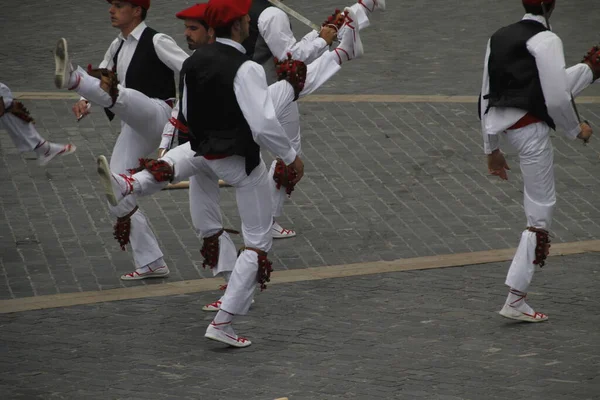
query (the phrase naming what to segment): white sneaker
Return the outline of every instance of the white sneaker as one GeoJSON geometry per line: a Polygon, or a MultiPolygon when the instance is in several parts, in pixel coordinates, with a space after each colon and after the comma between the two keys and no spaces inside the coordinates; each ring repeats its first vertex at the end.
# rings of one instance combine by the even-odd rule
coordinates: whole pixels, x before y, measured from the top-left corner
{"type": "Polygon", "coordinates": [[[202,307],[202,311],[216,312],[220,310],[221,302],[222,301],[218,300],[214,302],[206,305],[202,307]]]}
{"type": "Polygon", "coordinates": [[[281,227],[278,223],[274,221],[271,230],[273,239],[281,239],[295,237],[297,233],[293,230],[285,229],[281,227]]]}
{"type": "Polygon", "coordinates": [[[51,160],[57,156],[62,156],[74,153],[77,149],[75,145],[69,144],[64,145],[62,144],[58,144],[47,142],[48,148],[43,154],[38,154],[38,165],[43,166],[47,165],[51,160]]]}
{"type": "Polygon", "coordinates": [[[110,169],[109,164],[105,156],[102,155],[97,158],[97,170],[102,184],[104,188],[106,197],[108,201],[112,206],[116,206],[124,197],[133,192],[133,185],[128,179],[133,180],[132,178],[128,178],[124,175],[118,175],[113,173],[110,169]]]}
{"type": "Polygon", "coordinates": [[[543,322],[548,320],[548,316],[545,314],[537,312],[530,314],[522,312],[507,304],[506,303],[499,313],[503,317],[516,320],[528,322],[543,322]]]}
{"type": "Polygon", "coordinates": [[[342,61],[347,61],[361,57],[364,53],[363,45],[360,36],[358,28],[358,19],[352,9],[347,7],[345,10],[347,12],[346,21],[337,36],[341,39],[339,46],[334,50],[338,55],[342,61]],[[342,52],[346,56],[342,57],[342,52]]]}
{"type": "Polygon", "coordinates": [[[57,43],[54,50],[55,68],[55,75],[54,82],[56,87],[60,89],[68,88],[72,69],[69,59],[67,43],[66,39],[60,38],[57,43]]]}
{"type": "Polygon", "coordinates": [[[230,333],[228,333],[218,327],[211,322],[206,331],[205,336],[206,338],[224,343],[234,347],[242,348],[250,346],[252,342],[245,338],[237,336],[231,327],[230,329],[230,333]]]}
{"type": "Polygon", "coordinates": [[[154,270],[150,270],[144,273],[139,273],[135,271],[122,275],[121,275],[120,279],[125,281],[134,280],[140,280],[150,278],[158,278],[167,277],[170,272],[167,266],[162,266],[154,270]]]}
{"type": "Polygon", "coordinates": [[[378,9],[381,11],[385,11],[386,9],[386,0],[374,0],[375,5],[376,9],[378,9]]]}

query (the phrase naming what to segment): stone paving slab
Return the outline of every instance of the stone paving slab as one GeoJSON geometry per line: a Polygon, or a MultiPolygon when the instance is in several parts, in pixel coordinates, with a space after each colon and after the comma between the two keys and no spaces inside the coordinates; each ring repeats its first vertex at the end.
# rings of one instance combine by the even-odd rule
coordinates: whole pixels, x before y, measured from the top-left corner
{"type": "MultiPolygon", "coordinates": [[[[388,11],[373,15],[371,27],[361,33],[366,53],[364,59],[351,63],[347,68],[347,73],[337,75],[324,89],[331,93],[477,95],[481,86],[482,67],[487,39],[497,29],[521,18],[523,11],[520,0],[491,1],[473,0],[397,0],[388,2],[388,11]]],[[[17,0],[3,0],[0,21],[2,32],[14,39],[0,42],[0,78],[16,91],[54,91],[52,82],[54,69],[51,52],[59,36],[68,38],[73,58],[83,65],[99,63],[110,43],[118,33],[109,23],[107,3],[103,0],[92,0],[75,3],[71,0],[54,0],[50,2],[36,2],[33,8],[30,3],[17,0]],[[31,21],[35,21],[35,30],[31,30],[31,21]]],[[[559,3],[552,19],[554,30],[563,38],[567,65],[579,62],[588,49],[599,40],[596,24],[582,22],[582,17],[591,11],[592,0],[571,0],[559,3]]],[[[147,21],[152,27],[173,37],[182,48],[187,48],[183,36],[183,24],[174,17],[175,13],[195,3],[189,0],[168,1],[153,0],[147,21]]],[[[352,1],[328,0],[285,0],[288,5],[319,25],[336,8],[352,5],[352,1]]],[[[292,21],[296,36],[300,37],[309,30],[296,21],[292,21]]],[[[596,86],[589,95],[600,95],[600,87],[596,86]]]]}
{"type": "MultiPolygon", "coordinates": [[[[478,124],[472,104],[422,103],[346,103],[332,104],[306,103],[302,106],[306,176],[286,207],[282,224],[297,229],[301,234],[296,238],[275,242],[271,257],[279,270],[515,247],[523,227],[522,184],[514,156],[510,154],[511,178],[507,183],[488,176],[481,148],[478,124]]],[[[95,156],[109,154],[119,125],[108,123],[102,114],[94,113],[78,124],[68,112],[70,102],[62,100],[27,101],[42,134],[52,140],[74,142],[80,150],[74,155],[62,158],[44,168],[38,168],[31,156],[19,154],[6,133],[0,134],[0,235],[0,299],[158,283],[162,281],[123,283],[117,277],[133,268],[130,254],[121,251],[112,237],[112,224],[95,171],[95,156]]],[[[556,243],[600,238],[600,208],[595,200],[600,194],[596,171],[599,167],[598,142],[585,147],[556,135],[555,148],[558,202],[553,229],[556,243]]],[[[201,267],[200,245],[189,222],[187,190],[160,193],[140,201],[156,232],[172,273],[170,281],[210,277],[201,267]]],[[[235,228],[240,226],[233,190],[224,188],[221,194],[226,226],[235,228]]],[[[600,107],[594,104],[584,104],[580,110],[593,125],[600,126],[600,107]]]]}
{"type": "Polygon", "coordinates": [[[524,324],[506,320],[495,314],[504,300],[507,263],[407,272],[276,285],[259,294],[249,316],[237,319],[237,330],[255,342],[247,349],[230,349],[202,337],[212,315],[200,311],[201,305],[213,300],[218,293],[204,293],[0,315],[0,390],[7,399],[168,399],[270,400],[286,396],[291,400],[350,399],[490,399],[527,398],[533,400],[591,400],[600,397],[600,341],[597,293],[600,289],[598,254],[552,258],[546,267],[537,270],[529,302],[550,315],[550,321],[540,324],[524,324]]]}

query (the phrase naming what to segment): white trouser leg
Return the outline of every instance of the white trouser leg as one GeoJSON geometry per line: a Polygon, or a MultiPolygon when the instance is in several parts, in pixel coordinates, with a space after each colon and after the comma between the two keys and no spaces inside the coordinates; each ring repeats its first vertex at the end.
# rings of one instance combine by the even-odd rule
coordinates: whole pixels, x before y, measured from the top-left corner
{"type": "MultiPolygon", "coordinates": [[[[524,207],[528,226],[550,231],[553,211],[556,201],[553,168],[553,149],[550,137],[549,127],[543,123],[537,123],[515,130],[508,131],[507,135],[509,142],[519,151],[520,167],[522,172],[524,184],[524,207]]],[[[527,292],[535,270],[533,262],[535,259],[536,233],[525,230],[521,236],[521,240],[507,276],[506,285],[522,292],[527,292]]]]}
{"type": "MultiPolygon", "coordinates": [[[[118,174],[127,173],[127,170],[138,166],[138,160],[156,150],[164,124],[168,118],[165,116],[164,123],[158,124],[143,134],[139,133],[130,126],[123,122],[121,124],[121,130],[114,147],[110,162],[111,171],[118,174]]],[[[155,262],[164,265],[162,261],[163,254],[144,214],[139,210],[131,217],[131,226],[130,241],[134,259],[137,269],[146,266],[155,262]]],[[[117,206],[109,206],[111,213],[118,218],[130,213],[137,204],[136,195],[126,196],[117,206]]]]}
{"type": "MultiPolygon", "coordinates": [[[[167,181],[161,182],[156,181],[151,173],[147,170],[143,170],[133,175],[133,194],[140,196],[148,196],[158,192],[170,184],[167,181]]],[[[195,157],[195,152],[192,150],[189,142],[170,150],[165,156],[159,159],[167,162],[177,170],[176,166],[179,164],[183,165],[184,160],[185,160],[195,157]]],[[[178,182],[177,177],[173,178],[174,183],[178,182]]],[[[191,183],[189,188],[192,189],[191,183]]]]}
{"type": "Polygon", "coordinates": [[[7,111],[0,119],[0,127],[3,127],[9,134],[13,142],[20,152],[32,151],[41,143],[45,141],[37,131],[34,124],[26,122],[7,111]]]}
{"type": "MultiPolygon", "coordinates": [[[[217,177],[211,169],[205,169],[189,178],[190,185],[189,190],[190,213],[192,218],[192,222],[197,235],[201,239],[211,236],[219,232],[223,227],[221,211],[219,206],[220,198],[220,190],[217,177]]],[[[219,260],[216,266],[212,270],[214,277],[219,274],[231,272],[234,268],[237,256],[237,252],[234,244],[231,238],[227,232],[223,232],[219,238],[219,260]]]]}
{"type": "MultiPolygon", "coordinates": [[[[168,121],[171,111],[171,107],[162,100],[151,98],[136,90],[126,88],[121,85],[118,85],[119,94],[115,103],[110,109],[113,113],[121,118],[121,120],[138,132],[143,133],[147,133],[154,139],[157,126],[160,126],[156,144],[156,148],[158,148],[164,126],[168,121]]],[[[77,93],[84,97],[91,102],[106,107],[110,107],[112,103],[112,99],[105,91],[100,88],[100,80],[90,76],[80,68],[75,72],[82,77],[79,84],[76,89],[77,93]]]]}
{"type": "MultiPolygon", "coordinates": [[[[268,252],[272,245],[272,238],[270,231],[272,221],[271,208],[271,198],[268,190],[269,180],[265,164],[261,161],[248,177],[245,172],[245,166],[243,157],[233,156],[222,160],[206,161],[213,171],[224,180],[235,187],[238,207],[242,223],[242,230],[245,246],[268,252]]],[[[258,256],[256,252],[249,250],[244,250],[237,259],[221,304],[222,309],[232,314],[246,314],[249,310],[257,283],[258,261],[258,256]]]]}

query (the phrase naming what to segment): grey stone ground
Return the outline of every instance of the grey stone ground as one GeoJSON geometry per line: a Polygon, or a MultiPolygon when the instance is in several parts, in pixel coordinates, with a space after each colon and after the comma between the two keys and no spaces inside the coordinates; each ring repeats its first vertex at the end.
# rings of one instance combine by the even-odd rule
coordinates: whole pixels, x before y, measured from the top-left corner
{"type": "Polygon", "coordinates": [[[239,351],[202,338],[211,317],[199,308],[216,296],[215,292],[0,315],[0,334],[2,361],[0,365],[0,390],[8,399],[182,399],[269,400],[286,396],[291,400],[376,399],[502,400],[525,398],[533,400],[592,400],[600,397],[600,339],[597,294],[600,289],[598,255],[584,255],[556,258],[536,274],[531,303],[550,315],[549,323],[527,325],[505,320],[495,313],[504,300],[505,291],[501,284],[506,270],[505,263],[274,285],[259,295],[249,317],[240,318],[236,328],[255,342],[251,347],[239,351]]]}
{"type": "MultiPolygon", "coordinates": [[[[597,255],[559,258],[536,276],[534,304],[552,316],[551,323],[534,326],[507,324],[493,313],[503,301],[505,267],[490,265],[274,286],[259,297],[253,314],[237,326],[256,343],[244,351],[228,351],[201,338],[210,317],[198,310],[217,293],[160,298],[5,315],[1,316],[0,398],[141,398],[268,399],[287,395],[292,399],[382,398],[469,399],[594,399],[600,397],[597,298],[597,255]],[[235,380],[228,390],[220,378],[235,380]]],[[[298,238],[276,242],[271,255],[277,270],[513,247],[523,227],[521,182],[514,156],[508,160],[514,168],[509,183],[487,177],[474,104],[406,103],[306,103],[302,105],[306,177],[287,206],[283,224],[299,230],[298,238]]],[[[97,113],[77,124],[70,113],[71,100],[27,101],[41,134],[54,141],[72,141],[80,150],[40,170],[29,155],[20,155],[4,131],[0,137],[0,299],[94,290],[161,282],[122,283],[117,276],[132,269],[130,254],[121,252],[112,238],[110,218],[96,178],[94,157],[110,153],[119,127],[97,113]]],[[[375,16],[373,26],[362,34],[367,56],[346,66],[320,93],[361,94],[477,95],[486,40],[493,30],[520,17],[519,1],[388,1],[389,12],[375,16]]],[[[78,63],[99,62],[115,31],[108,26],[105,1],[74,2],[63,0],[35,3],[3,0],[0,21],[2,34],[15,39],[0,41],[0,80],[16,91],[53,91],[51,50],[58,36],[66,36],[78,63]]],[[[598,140],[585,147],[558,136],[554,140],[559,201],[553,228],[558,243],[599,238],[598,140]]],[[[198,244],[188,221],[187,191],[170,191],[142,200],[172,271],[169,281],[204,278],[198,244]]],[[[581,24],[582,10],[592,5],[592,0],[560,2],[552,23],[564,42],[568,64],[574,63],[598,38],[595,24],[581,24]]],[[[182,46],[180,23],[171,16],[192,2],[153,1],[149,24],[175,37],[182,46]]],[[[318,23],[339,3],[331,0],[291,1],[287,3],[318,23]]],[[[223,190],[222,203],[228,227],[239,226],[232,190],[223,190]]],[[[581,105],[581,112],[596,127],[600,126],[600,106],[581,105]]],[[[600,96],[598,85],[583,95],[600,96]]],[[[298,35],[306,30],[296,23],[298,35]]]]}

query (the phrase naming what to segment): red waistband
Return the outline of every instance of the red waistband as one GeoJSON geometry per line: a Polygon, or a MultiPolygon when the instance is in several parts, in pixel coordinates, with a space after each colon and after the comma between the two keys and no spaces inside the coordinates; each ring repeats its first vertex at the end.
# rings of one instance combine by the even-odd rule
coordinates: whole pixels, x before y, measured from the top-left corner
{"type": "Polygon", "coordinates": [[[223,159],[229,157],[229,155],[215,154],[206,154],[202,156],[208,160],[214,160],[223,159]]]}
{"type": "Polygon", "coordinates": [[[522,128],[529,125],[535,123],[542,122],[544,121],[540,119],[529,113],[527,113],[520,119],[514,124],[510,127],[506,129],[508,130],[512,130],[522,128]]]}

